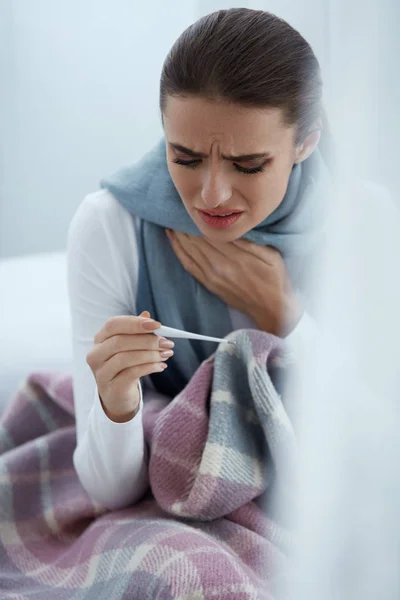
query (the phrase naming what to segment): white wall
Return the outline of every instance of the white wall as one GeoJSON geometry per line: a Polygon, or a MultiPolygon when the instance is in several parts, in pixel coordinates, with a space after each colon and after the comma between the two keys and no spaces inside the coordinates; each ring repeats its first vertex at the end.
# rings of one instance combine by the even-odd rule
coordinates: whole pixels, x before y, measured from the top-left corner
{"type": "Polygon", "coordinates": [[[195,19],[196,4],[192,2],[153,0],[147,3],[131,0],[20,0],[0,0],[0,17],[1,132],[0,141],[0,257],[64,248],[68,225],[77,206],[85,194],[97,188],[99,179],[115,169],[136,159],[156,141],[161,133],[158,105],[158,86],[162,63],[168,50],[181,31],[195,19]]]}
{"type": "Polygon", "coordinates": [[[4,191],[6,180],[7,160],[9,152],[6,147],[10,145],[11,136],[10,126],[11,120],[11,103],[12,75],[11,44],[12,34],[10,25],[11,23],[11,0],[8,2],[0,2],[0,248],[1,246],[1,238],[2,208],[4,204],[4,191]]]}
{"type": "Polygon", "coordinates": [[[323,22],[322,0],[303,0],[299,6],[290,0],[274,0],[270,3],[238,0],[171,0],[152,0],[146,3],[128,0],[0,0],[0,15],[1,132],[0,141],[0,257],[65,248],[68,225],[77,206],[85,194],[97,188],[99,179],[115,169],[136,159],[156,141],[161,132],[158,110],[158,85],[162,63],[169,48],[184,28],[200,16],[217,9],[239,6],[269,9],[288,19],[308,37],[322,57],[324,36],[320,27],[313,27],[308,16],[312,7],[315,23],[323,22]]]}
{"type": "Polygon", "coordinates": [[[377,143],[376,154],[368,146],[358,159],[357,172],[385,184],[396,179],[399,131],[397,108],[400,101],[400,86],[396,61],[400,55],[400,42],[395,30],[398,22],[386,9],[389,5],[400,11],[399,0],[386,0],[378,5],[378,0],[298,0],[152,0],[146,3],[133,0],[0,0],[0,257],[65,248],[68,225],[77,206],[85,194],[97,188],[99,179],[121,166],[135,160],[155,142],[161,133],[158,105],[158,86],[162,63],[169,48],[184,28],[200,16],[217,9],[240,6],[271,11],[286,19],[307,38],[319,58],[338,118],[337,127],[354,127],[354,135],[348,135],[344,154],[352,157],[360,145],[356,137],[367,122],[377,143]],[[367,76],[366,86],[359,85],[361,76],[367,76]],[[375,82],[373,99],[370,93],[371,81],[375,82]],[[375,50],[377,42],[381,46],[378,55],[375,50]],[[347,106],[349,118],[344,120],[347,106]]]}

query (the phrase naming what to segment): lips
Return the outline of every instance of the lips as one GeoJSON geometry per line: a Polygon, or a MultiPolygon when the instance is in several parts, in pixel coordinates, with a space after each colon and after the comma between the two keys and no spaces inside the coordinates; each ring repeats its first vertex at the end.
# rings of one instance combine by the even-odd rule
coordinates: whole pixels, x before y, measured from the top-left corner
{"type": "Polygon", "coordinates": [[[241,217],[244,211],[231,210],[233,211],[227,212],[217,211],[213,210],[207,211],[198,210],[200,216],[203,221],[209,226],[216,229],[225,229],[230,227],[236,223],[241,217]]]}
{"type": "Polygon", "coordinates": [[[236,209],[227,209],[218,211],[216,210],[204,210],[198,209],[199,211],[210,216],[221,216],[221,217],[225,216],[229,216],[233,214],[237,214],[243,212],[243,211],[236,209]]]}

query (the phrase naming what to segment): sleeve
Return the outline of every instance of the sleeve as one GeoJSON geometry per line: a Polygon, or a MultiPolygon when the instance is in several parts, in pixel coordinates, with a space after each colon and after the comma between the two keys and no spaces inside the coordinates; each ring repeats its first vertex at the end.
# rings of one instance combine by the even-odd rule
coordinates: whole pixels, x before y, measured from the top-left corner
{"type": "Polygon", "coordinates": [[[137,248],[134,228],[113,203],[113,199],[101,197],[99,193],[87,196],[78,209],[69,228],[67,250],[68,278],[68,289],[72,326],[73,350],[73,375],[74,397],[77,432],[77,444],[73,459],[75,468],[81,483],[92,499],[109,509],[116,509],[135,503],[144,493],[148,486],[147,458],[142,419],[142,398],[138,412],[129,422],[115,423],[108,418],[102,408],[93,374],[86,362],[86,356],[93,344],[94,337],[106,320],[113,316],[124,314],[134,314],[134,302],[137,283],[137,248]],[[130,264],[126,265],[123,248],[124,243],[129,249],[130,264]]]}

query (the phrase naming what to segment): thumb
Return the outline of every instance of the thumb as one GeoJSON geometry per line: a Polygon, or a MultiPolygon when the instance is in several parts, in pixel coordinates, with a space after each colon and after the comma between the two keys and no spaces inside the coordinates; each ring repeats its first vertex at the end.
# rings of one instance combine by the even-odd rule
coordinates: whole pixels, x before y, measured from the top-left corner
{"type": "Polygon", "coordinates": [[[151,316],[149,312],[148,311],[144,311],[138,316],[146,318],[150,318],[151,316]]]}

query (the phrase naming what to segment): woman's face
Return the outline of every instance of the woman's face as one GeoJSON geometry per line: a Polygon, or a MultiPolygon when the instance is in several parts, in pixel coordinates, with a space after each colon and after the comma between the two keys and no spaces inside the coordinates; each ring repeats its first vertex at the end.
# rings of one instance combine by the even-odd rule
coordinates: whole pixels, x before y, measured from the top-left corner
{"type": "Polygon", "coordinates": [[[284,124],[281,110],[273,108],[264,109],[247,108],[221,101],[211,101],[198,97],[178,98],[169,96],[164,114],[164,129],[167,146],[168,167],[172,179],[190,216],[204,236],[215,241],[228,242],[239,238],[260,223],[276,209],[283,199],[294,162],[299,162],[304,159],[303,147],[296,149],[294,142],[295,129],[284,124]],[[238,211],[235,216],[227,217],[210,216],[210,212],[225,214],[238,211]]]}

